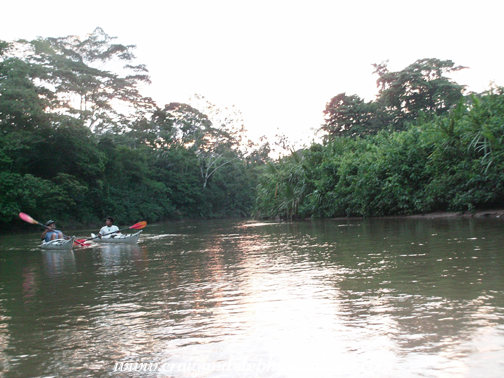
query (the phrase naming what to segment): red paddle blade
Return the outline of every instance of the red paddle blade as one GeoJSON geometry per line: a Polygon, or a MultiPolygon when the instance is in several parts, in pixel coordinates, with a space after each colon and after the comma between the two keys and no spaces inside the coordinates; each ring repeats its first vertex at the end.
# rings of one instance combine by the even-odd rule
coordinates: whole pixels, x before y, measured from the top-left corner
{"type": "Polygon", "coordinates": [[[33,224],[37,224],[40,222],[38,222],[28,215],[22,212],[20,212],[19,215],[20,218],[26,222],[33,224]]]}
{"type": "Polygon", "coordinates": [[[146,227],[147,223],[146,221],[142,221],[140,222],[139,222],[129,227],[131,229],[141,229],[145,227],[146,227]]]}

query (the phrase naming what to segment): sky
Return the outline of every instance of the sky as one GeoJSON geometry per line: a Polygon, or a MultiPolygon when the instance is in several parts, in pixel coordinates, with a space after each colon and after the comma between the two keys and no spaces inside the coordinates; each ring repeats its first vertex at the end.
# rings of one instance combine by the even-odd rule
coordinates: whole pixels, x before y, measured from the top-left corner
{"type": "Polygon", "coordinates": [[[265,134],[272,143],[276,134],[285,134],[293,144],[309,143],[316,138],[315,131],[322,125],[325,106],[336,94],[357,95],[367,101],[374,100],[377,93],[376,82],[372,64],[388,61],[389,71],[399,71],[419,59],[428,58],[448,59],[470,68],[453,74],[452,78],[472,91],[481,92],[489,88],[490,83],[504,86],[504,50],[502,46],[502,17],[504,6],[503,0],[425,0],[421,1],[375,0],[289,0],[151,0],[133,1],[88,0],[84,2],[70,2],[66,0],[20,0],[1,5],[0,38],[7,41],[40,37],[84,36],[99,27],[121,44],[136,45],[137,63],[147,65],[153,83],[141,92],[153,98],[160,107],[171,102],[188,102],[191,95],[198,94],[222,108],[234,106],[241,111],[250,137],[255,140],[265,134]]]}

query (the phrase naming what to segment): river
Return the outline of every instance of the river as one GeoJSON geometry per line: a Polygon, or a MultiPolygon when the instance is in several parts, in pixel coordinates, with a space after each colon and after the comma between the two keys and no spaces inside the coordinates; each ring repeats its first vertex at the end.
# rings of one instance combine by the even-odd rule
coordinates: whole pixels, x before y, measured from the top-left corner
{"type": "MultiPolygon", "coordinates": [[[[273,223],[249,220],[191,221],[147,225],[137,245],[93,245],[75,248],[70,252],[43,251],[38,248],[38,233],[2,235],[0,246],[0,377],[318,377],[500,377],[504,376],[504,219],[372,219],[368,220],[335,220],[273,223]]],[[[76,233],[80,238],[95,230],[82,230],[76,233]]]]}

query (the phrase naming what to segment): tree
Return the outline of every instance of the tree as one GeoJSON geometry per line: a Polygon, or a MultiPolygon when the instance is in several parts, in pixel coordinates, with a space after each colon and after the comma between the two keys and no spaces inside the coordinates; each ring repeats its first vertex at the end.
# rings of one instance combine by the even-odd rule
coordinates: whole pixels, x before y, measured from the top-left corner
{"type": "Polygon", "coordinates": [[[154,129],[158,140],[161,140],[166,143],[171,142],[176,144],[196,147],[202,145],[204,136],[210,131],[212,124],[207,115],[187,104],[174,102],[168,104],[161,110],[156,111],[153,116],[154,129]]]}
{"type": "Polygon", "coordinates": [[[267,155],[268,146],[247,160],[242,113],[233,107],[220,109],[199,96],[199,106],[175,102],[159,108],[148,98],[142,97],[138,91],[138,84],[149,81],[144,65],[133,66],[132,46],[114,44],[112,39],[99,28],[86,37],[42,38],[31,41],[0,42],[0,213],[4,217],[3,226],[10,224],[20,211],[27,211],[37,218],[56,217],[67,224],[80,225],[95,223],[106,214],[114,213],[122,223],[142,220],[155,221],[169,218],[194,217],[206,218],[249,215],[257,181],[256,168],[267,155]],[[127,64],[123,69],[116,65],[118,61],[127,64]]]}
{"type": "Polygon", "coordinates": [[[456,83],[444,75],[467,68],[462,66],[457,66],[450,60],[428,59],[420,59],[403,70],[396,72],[390,72],[387,67],[387,63],[373,64],[375,69],[374,73],[378,74],[377,85],[379,92],[377,103],[391,115],[394,129],[404,129],[406,123],[415,119],[422,113],[434,115],[440,115],[445,113],[460,100],[463,94],[464,86],[456,83]]]}
{"type": "Polygon", "coordinates": [[[334,96],[326,106],[325,113],[325,122],[319,130],[327,133],[329,139],[338,136],[360,136],[376,134],[379,130],[403,130],[410,123],[422,115],[433,116],[439,116],[445,114],[450,108],[454,106],[463,95],[464,86],[458,84],[444,75],[466,68],[461,66],[455,66],[451,60],[428,59],[421,59],[410,65],[401,71],[393,72],[388,71],[387,63],[373,64],[375,69],[374,73],[378,75],[377,84],[379,91],[376,101],[367,102],[355,95],[349,96],[344,93],[334,96]]]}
{"type": "Polygon", "coordinates": [[[145,65],[132,65],[135,58],[132,51],[135,46],[111,43],[115,38],[108,35],[99,27],[85,39],[75,36],[69,36],[61,38],[40,38],[29,42],[21,40],[16,43],[24,50],[26,62],[36,65],[45,71],[36,78],[43,82],[42,87],[53,91],[58,101],[53,104],[53,111],[77,116],[86,126],[97,132],[103,132],[108,130],[121,131],[134,119],[153,109],[154,105],[152,99],[141,96],[138,90],[138,83],[151,83],[145,65]],[[117,69],[118,62],[126,62],[122,69],[124,76],[103,69],[103,67],[109,65],[117,69]]]}
{"type": "Polygon", "coordinates": [[[325,120],[325,124],[319,129],[329,134],[331,138],[335,136],[351,136],[373,134],[383,127],[383,119],[377,114],[380,110],[375,102],[366,102],[357,95],[347,96],[344,92],[331,99],[324,110],[325,120]]]}
{"type": "Polygon", "coordinates": [[[251,145],[250,141],[245,144],[243,140],[246,132],[242,115],[240,111],[234,107],[221,109],[204,98],[203,96],[195,95],[193,101],[197,102],[199,106],[205,108],[205,113],[211,121],[211,126],[207,127],[197,151],[199,161],[201,177],[203,182],[203,188],[206,187],[210,178],[213,174],[224,166],[244,156],[251,145]]]}
{"type": "Polygon", "coordinates": [[[54,93],[50,90],[39,85],[35,84],[36,79],[45,78],[46,72],[40,66],[29,63],[15,57],[8,57],[0,55],[0,128],[5,132],[28,131],[32,131],[46,127],[50,124],[51,116],[46,113],[46,109],[50,107],[51,103],[54,98],[54,93]]]}

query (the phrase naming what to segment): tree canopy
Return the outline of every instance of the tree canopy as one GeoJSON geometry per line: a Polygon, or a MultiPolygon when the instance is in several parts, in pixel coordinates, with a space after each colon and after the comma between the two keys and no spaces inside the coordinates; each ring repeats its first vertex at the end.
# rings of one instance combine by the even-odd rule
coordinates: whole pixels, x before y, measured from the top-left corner
{"type": "Polygon", "coordinates": [[[214,114],[224,114],[225,110],[209,104],[196,107],[180,102],[173,102],[160,107],[151,99],[140,95],[139,84],[151,82],[145,65],[135,63],[134,46],[115,43],[116,39],[98,28],[85,37],[40,38],[30,41],[0,42],[0,170],[2,202],[0,208],[1,222],[8,223],[15,219],[20,211],[28,212],[37,218],[58,218],[61,224],[87,224],[112,214],[121,222],[130,222],[142,219],[153,221],[166,219],[244,216],[251,213],[256,176],[254,167],[262,164],[261,159],[250,162],[238,147],[242,143],[243,121],[234,117],[222,122],[214,114]]]}
{"type": "MultiPolygon", "coordinates": [[[[313,144],[274,161],[269,157],[270,143],[258,146],[246,140],[245,125],[241,112],[233,107],[221,108],[197,95],[189,103],[173,102],[160,106],[140,93],[140,84],[150,81],[145,65],[136,63],[132,45],[119,44],[98,27],[86,37],[41,38],[31,41],[0,42],[0,222],[4,225],[26,226],[16,217],[19,212],[26,212],[38,219],[57,219],[62,226],[99,224],[105,216],[112,215],[121,223],[188,218],[241,217],[253,214],[258,217],[293,219],[310,217],[398,215],[441,210],[469,211],[492,206],[504,206],[504,89],[497,87],[481,94],[464,95],[464,87],[451,80],[448,75],[463,68],[449,60],[421,59],[397,72],[390,72],[386,63],[374,65],[379,92],[375,100],[367,102],[355,95],[338,94],[329,101],[324,112],[326,119],[320,130],[326,134],[323,144],[313,144]]],[[[286,147],[288,136],[280,136],[277,144],[286,147]]]]}
{"type": "Polygon", "coordinates": [[[255,213],[259,217],[303,218],[310,217],[360,217],[417,214],[439,211],[473,211],[477,209],[503,208],[504,202],[504,88],[497,87],[478,95],[473,94],[462,98],[447,112],[427,118],[420,117],[410,122],[404,130],[390,131],[385,129],[364,138],[356,138],[351,135],[329,137],[323,145],[315,144],[269,165],[259,177],[255,213]]]}
{"type": "Polygon", "coordinates": [[[397,72],[390,72],[386,63],[373,64],[375,69],[373,73],[378,75],[377,86],[379,90],[376,100],[367,102],[355,95],[349,96],[343,93],[333,97],[324,110],[325,122],[320,130],[330,138],[336,136],[362,136],[376,133],[380,130],[403,130],[420,116],[439,116],[444,114],[463,97],[464,86],[456,83],[446,75],[467,67],[457,66],[450,60],[428,59],[421,59],[397,72]]]}

